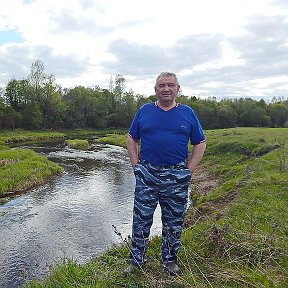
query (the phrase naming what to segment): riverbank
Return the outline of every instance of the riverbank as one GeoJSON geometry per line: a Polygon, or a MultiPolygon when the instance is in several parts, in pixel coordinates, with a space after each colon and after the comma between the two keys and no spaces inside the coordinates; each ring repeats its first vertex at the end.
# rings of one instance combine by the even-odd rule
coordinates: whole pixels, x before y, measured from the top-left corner
{"type": "MultiPolygon", "coordinates": [[[[66,260],[53,269],[50,276],[40,282],[36,280],[28,282],[27,287],[287,287],[288,251],[287,241],[288,167],[287,158],[288,152],[287,143],[288,129],[252,128],[235,128],[206,131],[207,139],[207,149],[202,165],[193,178],[191,195],[194,204],[188,210],[185,221],[185,229],[182,235],[182,246],[179,256],[179,264],[182,268],[184,274],[173,278],[167,276],[159,264],[160,237],[153,238],[149,243],[148,254],[149,261],[142,271],[137,271],[128,277],[123,277],[122,270],[128,263],[129,250],[128,245],[129,239],[123,239],[123,245],[111,248],[101,256],[84,265],[79,265],[72,261],[66,260]]],[[[125,145],[127,136],[117,136],[113,134],[97,140],[104,143],[125,145]]],[[[122,237],[116,226],[116,233],[122,237]]]]}
{"type": "Polygon", "coordinates": [[[62,172],[62,168],[56,164],[50,161],[45,157],[29,149],[11,149],[8,144],[32,141],[40,141],[64,138],[64,134],[57,132],[47,132],[15,131],[1,131],[0,136],[0,198],[9,197],[14,196],[27,190],[44,184],[51,176],[56,175],[62,172]]]}
{"type": "MultiPolygon", "coordinates": [[[[104,130],[78,130],[56,131],[36,131],[14,130],[1,130],[0,132],[0,198],[4,198],[14,196],[22,193],[28,190],[43,184],[54,175],[56,175],[62,172],[62,168],[56,164],[50,161],[45,157],[29,149],[11,149],[8,145],[31,142],[62,140],[70,138],[81,138],[94,137],[108,133],[115,133],[116,130],[104,130]]],[[[117,133],[124,133],[124,131],[117,130],[117,133]]]]}

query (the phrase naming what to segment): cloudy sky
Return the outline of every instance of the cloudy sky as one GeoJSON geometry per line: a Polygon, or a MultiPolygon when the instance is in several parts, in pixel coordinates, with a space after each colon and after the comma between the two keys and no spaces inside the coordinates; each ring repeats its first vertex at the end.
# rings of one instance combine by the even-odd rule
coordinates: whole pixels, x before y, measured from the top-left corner
{"type": "Polygon", "coordinates": [[[214,96],[218,99],[225,97],[256,97],[268,100],[274,97],[288,97],[288,0],[282,0],[156,0],[0,0],[0,86],[4,87],[13,78],[19,79],[26,78],[34,61],[40,59],[44,64],[46,73],[55,75],[57,84],[67,88],[79,85],[108,88],[110,77],[120,73],[125,77],[127,90],[131,89],[137,94],[152,95],[155,78],[161,71],[171,71],[177,73],[183,94],[203,97],[214,96]]]}

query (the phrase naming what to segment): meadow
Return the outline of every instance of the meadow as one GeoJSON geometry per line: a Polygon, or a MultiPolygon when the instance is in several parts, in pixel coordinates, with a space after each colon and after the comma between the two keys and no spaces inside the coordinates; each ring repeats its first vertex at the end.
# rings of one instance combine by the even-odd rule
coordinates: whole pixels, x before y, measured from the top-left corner
{"type": "MultiPolygon", "coordinates": [[[[170,277],[165,274],[160,264],[160,246],[161,240],[159,236],[152,238],[149,244],[147,255],[149,260],[143,268],[125,278],[122,272],[129,262],[129,239],[122,239],[121,231],[114,227],[116,233],[122,240],[122,245],[112,247],[103,254],[85,264],[81,265],[70,259],[64,259],[62,263],[53,268],[50,275],[42,281],[34,280],[27,283],[26,287],[165,287],[288,287],[288,238],[288,214],[287,210],[288,198],[288,144],[288,128],[232,128],[206,131],[207,141],[207,150],[198,171],[205,171],[203,182],[213,179],[217,179],[217,186],[199,187],[199,183],[194,179],[191,184],[191,197],[193,201],[186,214],[185,225],[181,240],[182,246],[179,255],[179,264],[182,268],[183,273],[176,277],[170,277]]],[[[97,140],[99,142],[125,146],[127,136],[113,133],[97,140]]]]}

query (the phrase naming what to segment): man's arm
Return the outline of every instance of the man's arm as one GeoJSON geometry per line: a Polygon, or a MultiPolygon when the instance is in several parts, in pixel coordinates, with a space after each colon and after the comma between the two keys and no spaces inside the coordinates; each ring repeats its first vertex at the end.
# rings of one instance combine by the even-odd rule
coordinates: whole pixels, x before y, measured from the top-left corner
{"type": "Polygon", "coordinates": [[[134,140],[128,133],[127,142],[127,146],[128,152],[130,159],[130,161],[133,168],[138,161],[139,160],[138,155],[138,141],[134,140]]]}
{"type": "Polygon", "coordinates": [[[204,154],[206,147],[206,143],[204,142],[201,143],[193,146],[191,154],[188,157],[188,161],[187,166],[191,173],[191,174],[195,171],[197,166],[201,160],[204,154]]]}

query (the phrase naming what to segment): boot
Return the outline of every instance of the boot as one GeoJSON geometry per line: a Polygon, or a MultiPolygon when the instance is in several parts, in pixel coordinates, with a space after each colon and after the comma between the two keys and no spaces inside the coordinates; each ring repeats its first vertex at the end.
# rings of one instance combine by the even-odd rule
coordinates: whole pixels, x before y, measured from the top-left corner
{"type": "Polygon", "coordinates": [[[125,276],[126,274],[126,276],[130,274],[136,270],[136,269],[140,267],[137,265],[130,264],[123,272],[125,276]]]}
{"type": "Polygon", "coordinates": [[[171,262],[162,263],[163,266],[170,276],[176,276],[180,274],[181,273],[181,269],[180,268],[175,261],[171,262]]]}

